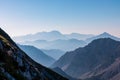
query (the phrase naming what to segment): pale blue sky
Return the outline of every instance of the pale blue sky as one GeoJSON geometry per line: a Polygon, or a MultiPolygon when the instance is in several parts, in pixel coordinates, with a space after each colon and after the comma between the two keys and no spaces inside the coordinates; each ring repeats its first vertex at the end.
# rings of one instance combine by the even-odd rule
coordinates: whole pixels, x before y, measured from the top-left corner
{"type": "Polygon", "coordinates": [[[12,36],[25,35],[23,34],[34,33],[44,31],[58,30],[65,34],[68,33],[76,32],[86,34],[98,34],[104,32],[108,32],[112,34],[120,37],[120,0],[0,0],[0,26],[12,36]]]}

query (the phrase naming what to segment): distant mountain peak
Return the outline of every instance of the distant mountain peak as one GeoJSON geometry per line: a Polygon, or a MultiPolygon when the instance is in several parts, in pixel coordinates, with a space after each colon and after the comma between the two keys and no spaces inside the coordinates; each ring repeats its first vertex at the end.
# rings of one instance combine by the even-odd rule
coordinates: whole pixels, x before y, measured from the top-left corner
{"type": "Polygon", "coordinates": [[[54,33],[61,34],[59,31],[55,30],[51,31],[47,31],[49,32],[45,31],[36,33],[36,34],[40,34],[43,33],[41,34],[50,33],[54,33]]]}
{"type": "Polygon", "coordinates": [[[117,37],[110,34],[106,32],[105,32],[101,34],[90,38],[86,39],[86,42],[89,43],[94,40],[96,39],[103,38],[110,38],[115,40],[120,41],[120,38],[117,37]]]}
{"type": "Polygon", "coordinates": [[[108,34],[110,33],[104,32],[102,33],[104,34],[108,34]]]}
{"type": "Polygon", "coordinates": [[[99,35],[109,36],[113,36],[112,35],[106,32],[103,33],[99,35]]]}
{"type": "Polygon", "coordinates": [[[60,33],[59,31],[55,30],[49,32],[60,33]]]}

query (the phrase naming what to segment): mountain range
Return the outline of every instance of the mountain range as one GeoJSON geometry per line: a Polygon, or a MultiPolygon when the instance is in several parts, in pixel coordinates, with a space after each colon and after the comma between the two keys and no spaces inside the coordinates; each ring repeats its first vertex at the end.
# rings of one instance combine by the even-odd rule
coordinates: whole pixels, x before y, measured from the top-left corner
{"type": "Polygon", "coordinates": [[[39,32],[35,34],[30,34],[22,36],[18,36],[14,37],[13,38],[14,41],[19,42],[32,41],[41,40],[52,41],[60,39],[63,40],[74,39],[72,38],[80,40],[84,40],[88,38],[95,36],[91,34],[83,34],[75,33],[67,34],[63,34],[58,31],[52,31],[50,32],[39,32]]]}
{"type": "Polygon", "coordinates": [[[76,33],[72,33],[70,34],[65,34],[65,36],[69,39],[75,39],[82,40],[86,40],[88,38],[94,37],[96,35],[90,34],[82,34],[76,33]]]}
{"type": "Polygon", "coordinates": [[[78,79],[87,80],[119,80],[120,78],[120,42],[109,38],[100,38],[102,39],[98,39],[93,41],[86,46],[81,48],[76,49],[76,50],[68,52],[64,55],[57,61],[52,65],[53,68],[57,67],[61,68],[64,72],[70,76],[78,79]]]}
{"type": "Polygon", "coordinates": [[[37,62],[43,65],[48,67],[54,63],[55,61],[55,59],[45,54],[44,52],[37,48],[33,46],[27,45],[19,45],[20,48],[30,57],[37,62]]]}
{"type": "Polygon", "coordinates": [[[45,67],[40,64],[37,63],[30,58],[30,57],[26,55],[26,53],[21,50],[12,40],[0,27],[0,79],[3,80],[67,80],[67,79],[58,74],[50,69],[49,69],[45,67]]]}
{"type": "Polygon", "coordinates": [[[58,49],[64,51],[70,51],[74,50],[79,47],[82,47],[88,44],[92,41],[96,39],[103,38],[110,38],[115,40],[120,41],[120,38],[114,36],[106,32],[103,33],[99,35],[90,35],[74,33],[68,34],[63,34],[57,31],[52,31],[50,32],[41,32],[34,34],[23,36],[19,37],[15,37],[13,38],[16,42],[17,40],[19,44],[26,45],[32,45],[40,49],[44,49],[48,50],[53,49],[58,49]]]}
{"type": "Polygon", "coordinates": [[[57,31],[53,31],[51,32],[43,32],[37,33],[37,37],[36,34],[32,35],[23,36],[13,39],[17,39],[24,42],[20,42],[21,44],[32,45],[38,48],[46,54],[52,57],[56,57],[55,56],[51,54],[56,54],[58,57],[58,53],[54,50],[59,50],[67,53],[64,53],[60,52],[60,56],[57,58],[55,59],[59,59],[51,66],[52,70],[53,70],[59,74],[72,80],[72,79],[85,80],[119,80],[120,72],[120,67],[119,69],[120,61],[120,38],[118,38],[106,32],[103,33],[99,35],[93,36],[94,35],[89,36],[91,35],[81,35],[85,38],[80,37],[80,34],[75,33],[69,34],[61,34],[61,33],[57,31]],[[44,36],[41,36],[42,35],[44,36]]]}
{"type": "Polygon", "coordinates": [[[32,45],[40,49],[58,49],[64,51],[70,51],[75,49],[79,47],[82,47],[86,45],[86,42],[81,40],[73,39],[66,40],[58,39],[59,40],[51,41],[41,40],[31,41],[27,41],[19,44],[26,45],[32,45]]]}

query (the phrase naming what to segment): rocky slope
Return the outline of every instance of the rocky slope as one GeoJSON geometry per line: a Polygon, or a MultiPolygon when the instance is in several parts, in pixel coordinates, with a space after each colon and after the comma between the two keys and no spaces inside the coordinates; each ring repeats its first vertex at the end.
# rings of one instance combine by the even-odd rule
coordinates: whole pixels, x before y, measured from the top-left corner
{"type": "Polygon", "coordinates": [[[49,69],[35,62],[29,57],[18,47],[17,46],[5,32],[0,28],[0,79],[3,80],[67,80],[67,79],[61,76],[49,69]]]}
{"type": "Polygon", "coordinates": [[[70,76],[71,76],[75,78],[86,80],[119,80],[120,70],[120,42],[118,41],[113,40],[109,38],[102,38],[104,39],[99,39],[92,41],[93,42],[82,48],[79,48],[74,51],[68,52],[58,60],[58,61],[54,63],[52,67],[58,67],[60,68],[64,71],[70,76]]]}

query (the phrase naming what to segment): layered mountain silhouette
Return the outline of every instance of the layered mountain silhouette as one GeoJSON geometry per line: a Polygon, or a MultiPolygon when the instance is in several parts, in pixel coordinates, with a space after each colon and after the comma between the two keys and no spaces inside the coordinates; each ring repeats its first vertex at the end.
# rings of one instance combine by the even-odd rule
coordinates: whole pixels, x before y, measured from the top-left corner
{"type": "Polygon", "coordinates": [[[86,42],[89,43],[94,40],[96,39],[103,38],[110,38],[115,40],[120,41],[120,38],[114,36],[106,32],[105,32],[101,34],[87,39],[86,38],[86,42]]]}
{"type": "Polygon", "coordinates": [[[11,39],[0,27],[0,80],[67,80],[67,79],[61,76],[55,72],[54,72],[51,70],[39,64],[34,61],[21,50],[11,39]]]}
{"type": "Polygon", "coordinates": [[[76,33],[72,33],[70,34],[66,34],[65,36],[70,39],[73,39],[71,38],[81,40],[85,40],[89,38],[94,37],[96,35],[88,34],[82,34],[76,33]]]}
{"type": "Polygon", "coordinates": [[[101,38],[103,39],[98,39],[93,41],[89,44],[86,46],[82,48],[79,48],[73,51],[69,52],[68,52],[64,55],[57,61],[54,63],[52,67],[58,67],[60,68],[70,76],[76,78],[84,80],[119,80],[120,78],[120,42],[109,38],[101,38]]]}
{"type": "Polygon", "coordinates": [[[28,45],[32,45],[40,49],[58,49],[64,51],[70,51],[75,49],[79,47],[85,46],[86,44],[87,43],[81,40],[73,39],[65,40],[57,39],[59,40],[49,41],[43,40],[29,41],[21,43],[20,44],[28,45]]]}
{"type": "Polygon", "coordinates": [[[46,49],[41,49],[43,52],[49,56],[50,56],[56,60],[58,60],[61,56],[65,54],[65,52],[61,50],[56,49],[44,50],[46,49]]]}
{"type": "Polygon", "coordinates": [[[39,49],[33,46],[27,45],[19,45],[20,48],[29,56],[34,60],[39,63],[43,65],[48,67],[52,65],[55,61],[55,59],[47,55],[39,49]]]}
{"type": "Polygon", "coordinates": [[[20,36],[14,37],[13,38],[16,42],[20,42],[31,41],[42,40],[51,41],[60,39],[63,40],[74,39],[72,38],[80,40],[84,40],[88,38],[92,37],[95,35],[87,34],[81,34],[77,33],[67,34],[63,34],[58,31],[52,31],[50,32],[39,32],[35,34],[29,34],[24,36],[20,36]]]}
{"type": "Polygon", "coordinates": [[[75,49],[79,47],[82,47],[94,40],[96,39],[103,38],[110,38],[115,40],[120,41],[120,38],[118,38],[106,32],[105,32],[101,34],[96,36],[88,34],[89,35],[76,33],[67,34],[63,34],[57,31],[52,31],[50,32],[41,32],[34,34],[24,36],[18,37],[16,37],[12,38],[16,41],[22,41],[17,43],[20,43],[18,44],[27,45],[32,45],[40,49],[48,49],[46,50],[53,49],[58,49],[64,51],[70,51],[75,49]]]}

